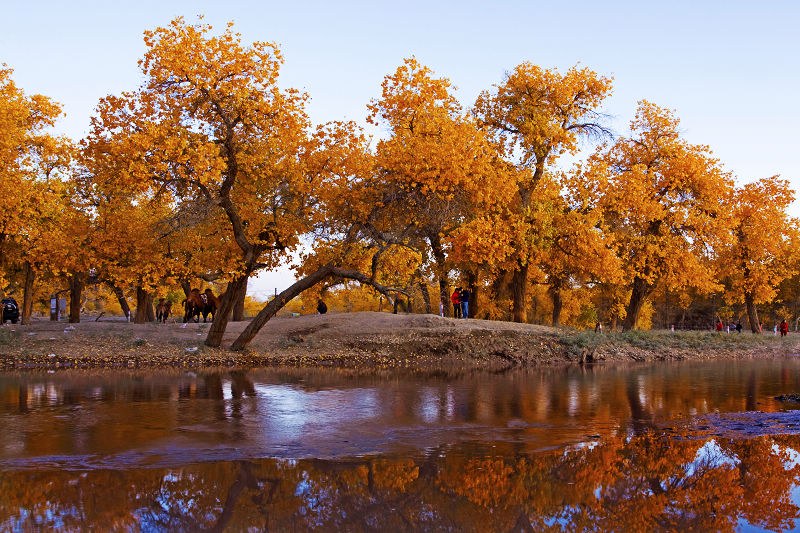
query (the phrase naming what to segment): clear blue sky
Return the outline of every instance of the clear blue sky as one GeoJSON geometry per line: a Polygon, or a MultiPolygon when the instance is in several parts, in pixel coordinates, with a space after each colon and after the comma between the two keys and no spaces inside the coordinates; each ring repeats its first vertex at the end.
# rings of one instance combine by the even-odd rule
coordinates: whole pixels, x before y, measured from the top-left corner
{"type": "MultiPolygon", "coordinates": [[[[800,2],[788,0],[755,2],[712,0],[657,2],[612,1],[427,2],[271,2],[144,1],[130,2],[0,0],[0,60],[15,70],[14,79],[26,92],[46,94],[62,104],[67,115],[59,124],[59,131],[77,139],[84,135],[98,98],[137,87],[142,80],[136,62],[144,53],[142,31],[166,24],[178,15],[193,23],[199,13],[216,28],[232,20],[246,41],[263,40],[279,42],[286,59],[280,84],[305,90],[312,96],[309,112],[316,123],[345,118],[363,122],[367,101],[379,95],[381,79],[411,55],[454,82],[463,105],[469,106],[480,91],[502,81],[503,74],[525,59],[542,66],[565,69],[578,63],[615,78],[614,93],[605,106],[615,132],[624,133],[640,98],[677,111],[686,139],[709,146],[741,183],[777,173],[792,181],[795,190],[800,189],[800,103],[800,2]]],[[[263,278],[254,288],[259,295],[286,287],[292,280],[285,272],[263,278]]],[[[793,214],[800,214],[797,202],[793,214]]]]}

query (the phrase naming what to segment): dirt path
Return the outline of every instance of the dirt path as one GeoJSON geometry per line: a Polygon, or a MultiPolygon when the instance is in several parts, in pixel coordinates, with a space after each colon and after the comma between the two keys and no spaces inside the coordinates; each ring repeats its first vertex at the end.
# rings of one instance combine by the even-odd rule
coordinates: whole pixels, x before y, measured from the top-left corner
{"type": "MultiPolygon", "coordinates": [[[[786,340],[770,336],[730,335],[721,336],[710,333],[637,332],[619,335],[598,335],[533,325],[481,320],[458,320],[429,315],[395,315],[387,313],[362,312],[275,318],[266,325],[243,354],[203,346],[209,324],[132,324],[115,320],[94,321],[90,318],[78,324],[40,320],[29,326],[7,325],[0,327],[0,365],[3,369],[52,368],[186,366],[251,366],[274,365],[428,369],[483,368],[494,370],[523,365],[724,357],[779,356],[800,354],[800,334],[791,334],[786,340]]],[[[229,323],[222,346],[229,346],[247,323],[229,323]]]]}

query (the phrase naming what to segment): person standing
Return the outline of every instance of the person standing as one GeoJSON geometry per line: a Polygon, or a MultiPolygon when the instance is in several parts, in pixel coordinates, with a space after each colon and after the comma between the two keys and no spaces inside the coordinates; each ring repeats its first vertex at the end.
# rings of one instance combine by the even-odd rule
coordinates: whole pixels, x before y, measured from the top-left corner
{"type": "Polygon", "coordinates": [[[454,291],[451,296],[451,302],[453,306],[454,318],[461,318],[461,310],[460,297],[461,291],[460,287],[456,287],[454,291]]]}
{"type": "Polygon", "coordinates": [[[723,323],[721,319],[720,318],[716,325],[716,332],[720,334],[721,334],[722,331],[724,326],[723,327],[723,323]]]}
{"type": "Polygon", "coordinates": [[[470,291],[466,288],[461,290],[460,296],[461,312],[462,318],[469,318],[469,300],[471,295],[470,291]]]}
{"type": "Polygon", "coordinates": [[[788,332],[788,325],[787,320],[783,319],[780,324],[779,328],[781,337],[787,336],[788,332]]]}

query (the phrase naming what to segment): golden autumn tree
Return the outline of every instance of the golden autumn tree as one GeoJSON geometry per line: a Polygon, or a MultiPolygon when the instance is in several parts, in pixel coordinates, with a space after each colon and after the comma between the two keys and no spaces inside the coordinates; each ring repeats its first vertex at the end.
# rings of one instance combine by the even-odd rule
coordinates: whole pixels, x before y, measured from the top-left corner
{"type": "Polygon", "coordinates": [[[794,199],[794,192],[787,181],[774,176],[738,188],[733,192],[731,205],[734,240],[718,252],[721,272],[730,288],[725,297],[732,303],[745,303],[751,330],[754,334],[761,332],[756,305],[773,301],[780,282],[798,273],[797,248],[800,244],[797,219],[789,216],[787,211],[794,199]]]}
{"type": "Polygon", "coordinates": [[[504,82],[493,91],[482,92],[475,105],[474,112],[481,124],[491,132],[509,160],[518,168],[516,201],[506,226],[514,229],[512,280],[513,319],[517,322],[524,322],[529,269],[535,252],[536,236],[529,234],[536,226],[535,216],[538,187],[546,172],[561,155],[577,153],[580,139],[589,136],[603,135],[607,132],[600,122],[599,107],[611,91],[611,79],[601,76],[587,68],[573,67],[563,74],[553,69],[544,69],[526,61],[507,74],[504,82]]]}
{"type": "Polygon", "coordinates": [[[618,139],[613,145],[589,159],[583,193],[603,211],[604,230],[613,233],[617,253],[622,263],[624,283],[631,292],[623,325],[624,330],[634,329],[644,302],[660,282],[675,292],[693,288],[708,292],[718,286],[709,254],[729,237],[729,224],[725,202],[729,192],[728,177],[706,146],[693,145],[681,138],[678,130],[679,120],[670,112],[645,101],[641,104],[631,125],[632,136],[618,139]]]}
{"type": "Polygon", "coordinates": [[[16,265],[24,271],[22,317],[23,323],[29,323],[32,306],[34,283],[37,272],[48,269],[49,257],[42,247],[53,240],[49,232],[60,228],[65,196],[62,180],[68,175],[72,157],[72,145],[66,138],[54,136],[47,132],[61,113],[60,106],[48,98],[40,95],[27,96],[13,81],[11,69],[3,67],[0,71],[0,209],[4,214],[0,223],[0,285],[5,286],[8,280],[3,276],[8,268],[16,265]]]}
{"type": "Polygon", "coordinates": [[[148,196],[167,189],[177,200],[203,201],[211,213],[221,213],[226,221],[225,237],[237,247],[236,266],[228,270],[228,286],[206,342],[211,346],[220,345],[235,298],[255,271],[277,265],[297,244],[317,215],[315,194],[328,171],[323,158],[310,168],[314,152],[326,145],[327,129],[312,134],[304,108],[307,96],[294,90],[282,90],[277,83],[282,57],[275,43],[256,42],[245,46],[230,25],[219,35],[213,35],[211,26],[202,24],[189,25],[177,18],[167,27],[145,32],[146,53],[140,64],[146,81],[138,91],[102,100],[89,142],[117,144],[130,155],[128,168],[117,177],[122,183],[138,184],[148,196]]]}
{"type": "Polygon", "coordinates": [[[82,171],[76,180],[77,197],[91,215],[94,232],[86,244],[92,255],[91,271],[94,281],[108,285],[118,298],[125,314],[130,314],[124,294],[127,287],[135,291],[136,303],[135,323],[154,321],[153,298],[160,287],[180,284],[188,297],[190,281],[196,278],[208,280],[216,279],[236,267],[234,245],[223,230],[226,223],[220,210],[213,210],[206,199],[181,198],[168,188],[152,189],[139,182],[131,182],[124,179],[130,165],[130,138],[118,138],[118,142],[110,142],[93,134],[84,143],[82,154],[82,171]]]}
{"type": "Polygon", "coordinates": [[[368,150],[368,141],[352,123],[335,123],[318,128],[312,139],[316,147],[305,158],[307,172],[320,181],[314,195],[316,215],[308,220],[307,235],[314,238],[311,249],[303,255],[302,263],[298,268],[299,279],[267,304],[246,327],[230,347],[235,350],[243,350],[263,325],[294,297],[328,279],[350,279],[372,287],[389,298],[390,293],[407,292],[403,289],[384,285],[380,276],[385,270],[380,267],[385,255],[399,248],[412,252],[406,256],[403,265],[394,265],[393,270],[415,270],[419,255],[407,245],[407,232],[397,230],[390,217],[388,227],[384,224],[388,219],[382,214],[386,206],[380,202],[382,188],[373,178],[373,160],[368,150]]]}
{"type": "MultiPolygon", "coordinates": [[[[395,233],[407,233],[421,250],[428,249],[439,287],[439,296],[449,315],[449,273],[454,265],[448,259],[449,239],[460,226],[488,206],[508,200],[513,191],[498,169],[496,151],[472,119],[465,115],[453,94],[449,80],[435,76],[431,70],[412,58],[383,80],[381,98],[370,102],[368,122],[386,127],[390,135],[377,143],[375,159],[375,187],[381,188],[379,201],[384,226],[395,226],[395,233]]],[[[426,284],[423,293],[428,294],[426,284]]]]}
{"type": "Polygon", "coordinates": [[[620,262],[613,248],[613,235],[602,231],[602,210],[584,202],[578,197],[569,194],[562,196],[558,190],[569,191],[581,177],[578,172],[562,175],[560,180],[551,186],[551,213],[547,224],[542,224],[533,230],[541,234],[540,239],[542,243],[536,263],[546,276],[545,282],[553,304],[552,315],[552,325],[558,327],[565,293],[576,287],[587,283],[616,282],[620,276],[620,262]]]}

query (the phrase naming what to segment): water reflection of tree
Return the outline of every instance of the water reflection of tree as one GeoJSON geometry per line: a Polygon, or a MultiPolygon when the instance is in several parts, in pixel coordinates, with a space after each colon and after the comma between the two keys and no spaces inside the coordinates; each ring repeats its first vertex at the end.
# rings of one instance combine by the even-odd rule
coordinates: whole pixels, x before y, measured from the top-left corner
{"type": "Polygon", "coordinates": [[[611,438],[576,450],[534,454],[518,453],[514,444],[468,445],[438,449],[419,457],[378,457],[336,461],[310,460],[267,460],[200,464],[177,469],[138,469],[129,471],[53,472],[3,472],[0,476],[0,529],[35,529],[50,528],[114,530],[132,528],[180,531],[243,529],[304,531],[314,529],[360,531],[383,530],[540,531],[606,530],[623,531],[664,530],[735,531],[739,519],[773,530],[790,529],[800,510],[791,499],[791,489],[800,479],[800,467],[792,463],[791,450],[800,447],[800,436],[766,436],[746,440],[667,438],[649,433],[628,438],[611,438]]]}

